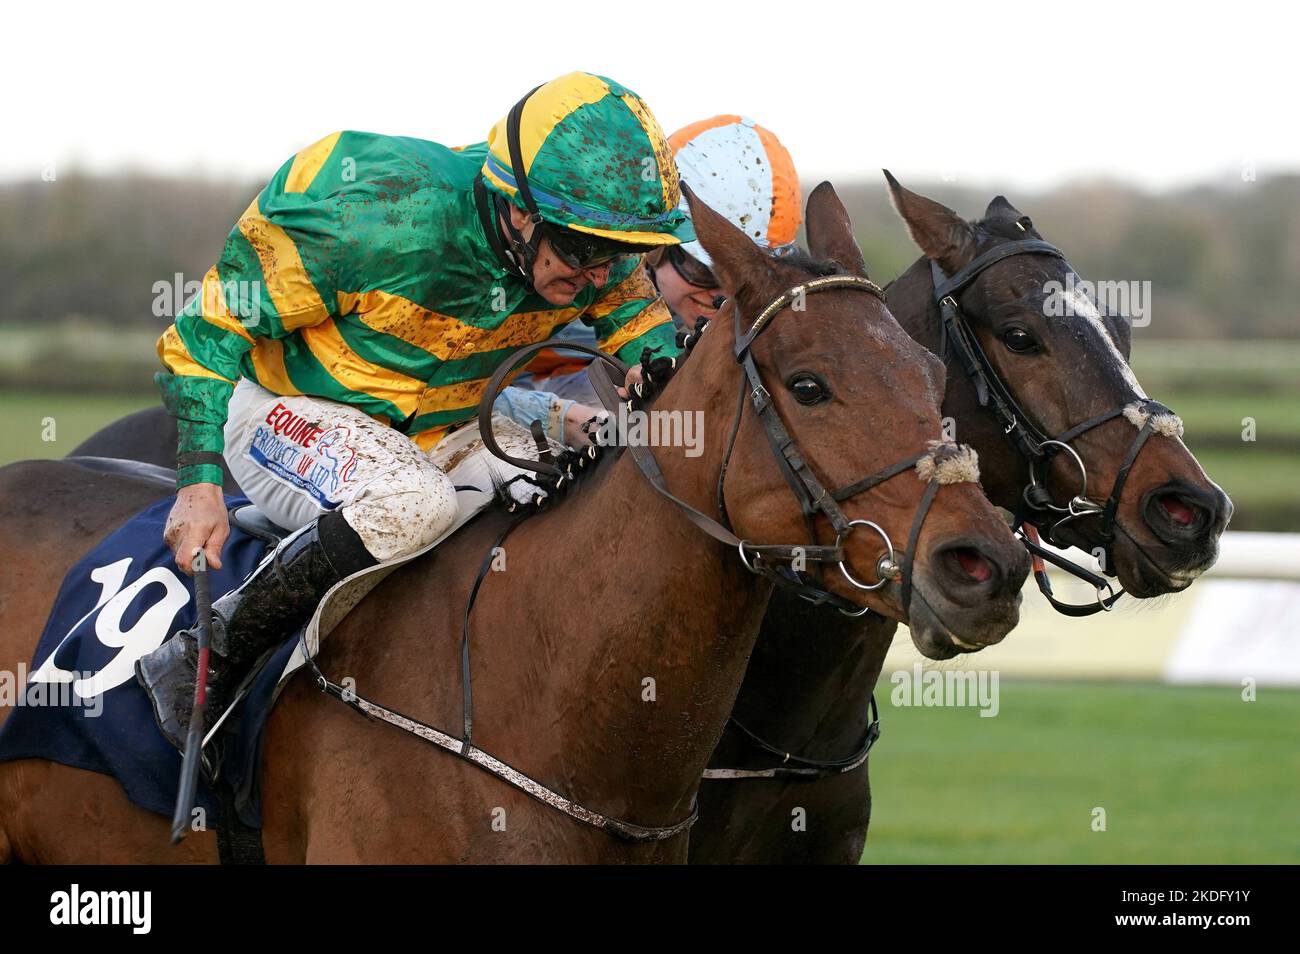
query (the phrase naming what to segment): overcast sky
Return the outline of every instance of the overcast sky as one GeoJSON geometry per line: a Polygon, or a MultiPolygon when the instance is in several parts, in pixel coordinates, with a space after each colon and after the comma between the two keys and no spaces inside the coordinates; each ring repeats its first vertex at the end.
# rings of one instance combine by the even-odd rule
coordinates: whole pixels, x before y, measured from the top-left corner
{"type": "Polygon", "coordinates": [[[1260,173],[1300,169],[1300,133],[1296,125],[1297,59],[1290,20],[1278,23],[1268,4],[1085,3],[1070,14],[1053,3],[945,3],[899,0],[880,10],[873,3],[667,0],[547,0],[401,4],[327,0],[286,4],[224,0],[220,3],[10,3],[4,11],[2,180],[36,178],[46,163],[111,171],[129,169],[266,179],[292,152],[341,127],[416,136],[453,144],[482,140],[497,117],[533,85],[575,68],[607,75],[638,91],[668,130],[720,112],[740,112],[771,128],[786,143],[805,177],[871,175],[885,165],[906,181],[945,178],[972,185],[1012,183],[1027,189],[1105,175],[1161,189],[1197,181],[1240,182],[1245,162],[1260,173]]]}

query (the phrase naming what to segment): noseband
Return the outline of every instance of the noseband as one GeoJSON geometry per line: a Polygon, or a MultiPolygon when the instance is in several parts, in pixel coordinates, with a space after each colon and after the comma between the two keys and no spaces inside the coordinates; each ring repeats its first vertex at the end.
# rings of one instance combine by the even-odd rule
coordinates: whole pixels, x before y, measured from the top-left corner
{"type": "MultiPolygon", "coordinates": [[[[989,408],[1000,419],[1003,431],[1028,465],[1029,482],[1022,490],[1022,505],[1014,516],[1017,532],[1034,557],[1034,572],[1038,585],[1054,608],[1068,616],[1085,616],[1111,609],[1124,591],[1116,591],[1108,580],[1037,544],[1038,532],[1047,542],[1060,546],[1053,536],[1066,524],[1085,517],[1100,516],[1105,562],[1102,572],[1113,577],[1111,553],[1120,498],[1133,464],[1149,437],[1157,431],[1157,421],[1178,420],[1172,411],[1161,403],[1144,398],[1095,415],[1052,438],[1043,432],[1021,407],[981,347],[958,302],[958,296],[993,264],[1014,256],[1032,254],[1048,255],[1065,260],[1064,253],[1046,241],[1026,239],[999,244],[976,258],[950,278],[931,260],[935,300],[940,312],[939,356],[946,361],[949,351],[955,354],[973,385],[980,405],[989,408]],[[1139,429],[1122,462],[1110,494],[1103,505],[1087,497],[1088,471],[1072,442],[1097,427],[1123,415],[1139,429]],[[1047,561],[1090,583],[1097,589],[1097,603],[1082,606],[1062,603],[1054,598],[1042,561],[1047,561]],[[1059,453],[1070,457],[1080,476],[1080,490],[1064,507],[1056,504],[1046,486],[1051,460],[1059,453]]],[[[1017,225],[1025,231],[1024,219],[1017,225]]]]}

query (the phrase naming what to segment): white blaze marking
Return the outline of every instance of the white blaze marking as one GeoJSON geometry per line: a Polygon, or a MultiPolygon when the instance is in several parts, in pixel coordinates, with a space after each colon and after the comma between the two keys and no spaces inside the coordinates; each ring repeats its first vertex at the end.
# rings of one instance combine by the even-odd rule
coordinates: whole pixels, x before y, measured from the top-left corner
{"type": "Polygon", "coordinates": [[[1067,316],[1075,316],[1081,318],[1095,331],[1097,338],[1101,341],[1103,350],[1109,353],[1114,367],[1138,398],[1147,399],[1146,395],[1128,363],[1124,358],[1104,321],[1093,303],[1079,292],[1075,286],[1052,293],[1061,297],[1064,307],[1055,312],[1067,316]]]}

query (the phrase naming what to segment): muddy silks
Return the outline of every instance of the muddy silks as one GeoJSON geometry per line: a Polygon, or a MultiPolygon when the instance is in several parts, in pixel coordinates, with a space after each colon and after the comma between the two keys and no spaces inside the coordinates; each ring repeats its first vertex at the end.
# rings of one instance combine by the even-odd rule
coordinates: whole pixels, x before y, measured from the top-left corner
{"type": "MultiPolygon", "coordinates": [[[[449,425],[471,418],[486,381],[504,355],[523,344],[546,339],[579,317],[591,325],[603,350],[635,364],[645,346],[676,354],[672,321],[636,256],[616,261],[603,288],[584,287],[569,306],[551,305],[506,270],[493,252],[473,200],[477,179],[509,195],[509,185],[489,172],[489,142],[456,149],[417,139],[347,131],[329,135],[286,162],[234,225],[218,263],[205,276],[202,292],[187,304],[157,343],[166,372],[157,375],[166,405],[182,423],[179,483],[218,482],[222,426],[233,385],[243,376],[280,395],[307,394],[349,404],[399,427],[426,450],[437,444],[449,425]]],[[[602,214],[601,228],[642,240],[679,241],[674,233],[691,234],[677,207],[677,182],[662,134],[636,95],[607,80],[576,73],[555,83],[580,90],[550,99],[530,96],[524,145],[537,202],[562,221],[602,214]],[[554,148],[604,128],[606,149],[582,151],[584,182],[563,182],[549,171],[564,163],[554,148]]]]}

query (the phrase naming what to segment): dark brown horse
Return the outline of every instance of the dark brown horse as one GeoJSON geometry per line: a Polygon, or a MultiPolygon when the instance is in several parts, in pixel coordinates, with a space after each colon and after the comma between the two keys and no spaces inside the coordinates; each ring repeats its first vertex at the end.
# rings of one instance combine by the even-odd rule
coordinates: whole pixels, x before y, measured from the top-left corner
{"type": "MultiPolygon", "coordinates": [[[[638,474],[630,453],[594,473],[574,499],[519,524],[506,541],[506,571],[487,575],[474,610],[471,645],[476,746],[593,811],[645,826],[668,826],[688,816],[708,760],[732,707],[768,601],[772,583],[749,572],[734,549],[710,541],[638,474]]],[[[269,720],[265,743],[263,834],[268,860],[283,862],[684,861],[686,837],[633,845],[567,817],[480,769],[322,695],[301,673],[290,682],[269,720]]],[[[842,487],[926,448],[939,434],[943,382],[940,364],[895,324],[881,300],[842,284],[777,312],[751,350],[780,420],[825,486],[842,487]]],[[[737,295],[661,395],[656,410],[701,411],[705,427],[701,456],[658,451],[667,484],[677,496],[703,513],[715,513],[719,485],[736,534],[761,544],[806,542],[806,523],[752,408],[736,417],[736,395],[747,390],[732,349],[731,307],[748,317],[831,266],[774,262],[711,209],[693,208],[698,236],[737,295]]],[[[332,633],[319,656],[320,668],[336,680],[353,677],[358,692],[424,723],[457,731],[463,714],[458,646],[467,597],[481,560],[510,518],[490,511],[444,544],[385,579],[332,633]]],[[[28,462],[0,470],[0,667],[29,661],[61,576],[87,549],[133,512],[166,493],[155,484],[87,470],[71,462],[28,462]]],[[[913,635],[924,654],[946,658],[957,646],[993,643],[1013,627],[1027,564],[1023,551],[974,483],[939,486],[913,555],[913,635]]],[[[167,820],[131,805],[112,779],[43,760],[0,763],[0,860],[162,862],[216,860],[214,837],[196,832],[177,848],[167,846],[167,820]]],[[[895,539],[905,539],[922,499],[937,486],[909,471],[841,502],[846,518],[875,520],[895,539]]],[[[807,215],[814,254],[843,262],[856,260],[851,232],[834,193],[824,187],[811,196],[807,215]]],[[[832,593],[898,620],[906,617],[898,582],[862,595],[835,572],[825,576],[832,593]]],[[[883,549],[871,534],[850,534],[844,542],[845,562],[859,578],[871,578],[883,549]]],[[[835,536],[819,525],[820,544],[835,536]]]]}
{"type": "MultiPolygon", "coordinates": [[[[997,373],[1043,432],[1052,436],[1143,396],[1128,366],[1130,330],[1125,321],[1082,310],[1072,317],[1045,317],[1045,298],[1066,279],[1068,267],[1059,256],[1023,253],[989,265],[958,297],[960,306],[997,373]]],[[[822,762],[846,760],[861,748],[869,722],[867,707],[896,627],[895,622],[852,620],[777,592],[771,602],[736,704],[735,717],[740,726],[782,751],[822,762]]],[[[863,851],[871,808],[867,763],[850,772],[827,774],[808,781],[776,778],[706,780],[700,792],[701,820],[691,839],[692,862],[858,862],[863,851]]],[[[1121,490],[1111,557],[1120,581],[1132,596],[1145,598],[1182,590],[1213,563],[1232,505],[1177,437],[1155,435],[1142,447],[1121,490]]],[[[915,340],[937,351],[941,338],[931,261],[952,277],[990,249],[1040,237],[1030,221],[1001,197],[994,199],[982,220],[970,224],[946,207],[905,189],[889,176],[892,200],[924,256],[887,288],[888,305],[915,340]]],[[[978,400],[976,389],[956,355],[949,352],[944,414],[957,422],[957,437],[978,449],[983,485],[994,503],[1012,512],[1022,507],[1029,466],[1000,419],[978,400]]],[[[1090,498],[1107,499],[1139,430],[1121,415],[1087,431],[1072,444],[1088,467],[1090,498]]],[[[781,764],[732,723],[710,766],[763,768],[781,764]]],[[[1064,524],[1056,538],[1089,551],[1104,545],[1102,520],[1094,514],[1064,524]]],[[[1058,501],[1079,491],[1078,471],[1062,452],[1049,472],[1058,501]]]]}

